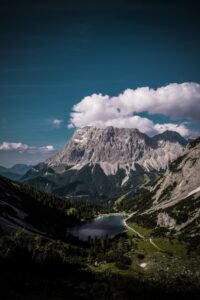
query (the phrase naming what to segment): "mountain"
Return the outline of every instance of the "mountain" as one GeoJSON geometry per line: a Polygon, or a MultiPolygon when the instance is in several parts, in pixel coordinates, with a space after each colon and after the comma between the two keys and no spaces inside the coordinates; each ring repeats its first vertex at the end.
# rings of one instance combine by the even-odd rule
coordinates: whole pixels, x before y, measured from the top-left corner
{"type": "Polygon", "coordinates": [[[0,175],[11,179],[14,180],[18,180],[22,176],[29,170],[33,167],[32,166],[23,164],[17,164],[10,168],[8,168],[1,166],[0,167],[0,175]]]}
{"type": "Polygon", "coordinates": [[[170,164],[168,169],[163,177],[160,179],[152,190],[152,197],[151,201],[148,201],[148,205],[139,212],[138,213],[137,221],[141,222],[145,226],[150,224],[158,229],[164,229],[167,231],[175,231],[177,235],[181,236],[185,239],[191,239],[200,241],[200,236],[199,232],[200,224],[200,137],[190,143],[184,153],[170,164]]]}
{"type": "Polygon", "coordinates": [[[15,173],[11,171],[10,172],[10,168],[5,168],[7,167],[0,166],[0,175],[11,179],[14,180],[16,180],[20,178],[22,176],[20,175],[15,173]]]}
{"type": "Polygon", "coordinates": [[[130,188],[135,188],[140,185],[145,185],[149,182],[154,179],[167,168],[169,162],[175,159],[182,154],[187,144],[186,140],[177,133],[171,131],[167,131],[152,138],[136,129],[119,128],[115,128],[111,126],[103,129],[88,126],[77,130],[61,152],[42,163],[34,167],[24,175],[23,181],[40,189],[48,191],[63,196],[79,196],[93,199],[109,199],[116,196],[119,193],[130,188]]]}
{"type": "Polygon", "coordinates": [[[61,234],[65,236],[66,228],[73,220],[73,216],[69,216],[65,213],[71,206],[69,201],[57,198],[55,196],[39,191],[37,191],[33,188],[11,180],[7,178],[0,176],[0,229],[3,229],[9,232],[14,232],[19,229],[23,230],[23,232],[29,235],[35,235],[37,234],[50,237],[51,236],[57,236],[61,234]]]}
{"type": "Polygon", "coordinates": [[[16,173],[20,175],[24,175],[27,171],[31,169],[32,167],[31,165],[21,164],[15,164],[13,167],[9,168],[10,171],[14,173],[16,173]]]}

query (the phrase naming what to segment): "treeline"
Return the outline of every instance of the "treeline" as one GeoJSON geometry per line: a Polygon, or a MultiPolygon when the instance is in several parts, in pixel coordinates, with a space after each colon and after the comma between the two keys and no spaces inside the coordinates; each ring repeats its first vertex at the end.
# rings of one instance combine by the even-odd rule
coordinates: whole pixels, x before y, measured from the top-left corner
{"type": "MultiPolygon", "coordinates": [[[[51,300],[70,299],[127,299],[168,299],[175,296],[185,299],[192,296],[192,299],[198,299],[199,293],[199,286],[194,284],[193,279],[190,280],[190,273],[173,279],[167,278],[163,281],[162,278],[163,271],[159,272],[155,270],[156,276],[152,272],[152,279],[138,273],[138,277],[126,276],[126,272],[129,268],[132,262],[132,258],[127,253],[135,249],[135,245],[132,239],[128,239],[124,236],[119,236],[112,240],[106,238],[98,239],[92,239],[80,247],[71,245],[58,240],[49,240],[39,236],[31,238],[18,231],[12,234],[6,234],[1,232],[0,239],[0,299],[46,299],[51,300]],[[111,263],[115,269],[121,270],[117,273],[108,270],[104,272],[97,272],[89,270],[88,265],[93,265],[93,269],[98,268],[101,263],[111,263]]],[[[146,257],[142,254],[138,253],[138,257],[134,258],[143,261],[146,257]]]]}
{"type": "Polygon", "coordinates": [[[148,190],[144,189],[137,192],[133,191],[127,194],[128,195],[124,197],[122,201],[117,204],[117,208],[122,211],[132,212],[137,211],[142,211],[145,209],[146,209],[151,206],[152,202],[152,193],[148,190]]]}
{"type": "Polygon", "coordinates": [[[22,211],[26,215],[21,219],[38,230],[54,238],[65,239],[67,227],[72,226],[84,220],[90,219],[100,213],[106,213],[112,210],[110,204],[102,204],[92,203],[88,201],[74,201],[72,202],[68,199],[64,198],[60,198],[52,194],[37,190],[21,183],[15,182],[3,177],[0,177],[0,198],[5,204],[0,204],[1,208],[0,215],[1,215],[8,219],[12,216],[12,222],[14,222],[14,218],[18,218],[17,210],[22,211]]]}

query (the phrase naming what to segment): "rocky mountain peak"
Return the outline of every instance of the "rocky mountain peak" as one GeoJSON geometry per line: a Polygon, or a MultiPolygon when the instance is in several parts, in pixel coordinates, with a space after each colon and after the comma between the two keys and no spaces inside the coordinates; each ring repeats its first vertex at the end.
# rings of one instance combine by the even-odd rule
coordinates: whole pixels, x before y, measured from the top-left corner
{"type": "Polygon", "coordinates": [[[155,136],[154,135],[154,140],[159,141],[164,140],[162,141],[177,142],[180,144],[184,146],[186,146],[187,142],[179,133],[174,131],[167,130],[162,133],[155,136]]]}
{"type": "Polygon", "coordinates": [[[89,126],[77,129],[70,140],[66,144],[61,152],[45,161],[44,163],[33,168],[23,179],[31,184],[47,191],[52,191],[60,195],[89,195],[96,198],[100,197],[109,198],[122,189],[130,188],[145,184],[145,180],[148,182],[166,169],[170,162],[174,160],[184,152],[185,148],[184,143],[180,142],[180,137],[169,133],[162,134],[155,137],[150,137],[136,129],[130,128],[118,128],[110,126],[105,128],[100,128],[89,126]]]}
{"type": "Polygon", "coordinates": [[[106,174],[107,175],[112,174],[116,172],[116,165],[120,168],[127,169],[135,169],[135,162],[147,170],[152,169],[165,169],[168,163],[182,153],[187,142],[177,133],[171,131],[167,131],[152,138],[141,132],[137,129],[127,128],[118,128],[111,126],[104,128],[100,128],[89,126],[86,127],[77,129],[72,137],[65,146],[63,150],[55,156],[47,160],[46,163],[51,166],[57,166],[61,164],[67,166],[79,169],[88,164],[99,164],[106,174]],[[164,141],[164,144],[158,144],[159,141],[164,141]]]}

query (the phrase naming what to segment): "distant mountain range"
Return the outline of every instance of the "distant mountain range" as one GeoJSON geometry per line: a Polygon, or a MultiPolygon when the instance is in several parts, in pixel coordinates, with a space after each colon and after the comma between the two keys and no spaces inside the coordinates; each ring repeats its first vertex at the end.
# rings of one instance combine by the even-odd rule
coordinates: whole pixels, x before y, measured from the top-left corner
{"type": "Polygon", "coordinates": [[[21,177],[29,170],[33,167],[32,166],[23,164],[17,164],[10,168],[8,168],[1,166],[0,167],[0,175],[4,176],[13,180],[17,180],[21,177]]]}
{"type": "Polygon", "coordinates": [[[88,126],[77,130],[61,152],[45,161],[32,168],[23,176],[22,181],[39,189],[57,194],[66,197],[79,197],[94,200],[108,200],[131,188],[144,187],[148,185],[164,172],[171,161],[175,159],[183,153],[187,145],[187,141],[177,133],[172,131],[167,131],[154,137],[150,137],[136,129],[119,128],[109,127],[102,129],[88,126]]]}

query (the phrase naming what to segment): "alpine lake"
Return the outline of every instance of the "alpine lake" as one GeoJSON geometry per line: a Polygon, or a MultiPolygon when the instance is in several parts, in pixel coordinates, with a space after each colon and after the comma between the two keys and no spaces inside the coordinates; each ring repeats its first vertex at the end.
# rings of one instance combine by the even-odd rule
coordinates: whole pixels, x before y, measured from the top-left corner
{"type": "Polygon", "coordinates": [[[114,237],[119,234],[126,232],[127,230],[125,225],[124,222],[127,216],[128,215],[122,214],[106,214],[97,217],[93,219],[82,223],[73,227],[67,229],[67,233],[69,233],[74,236],[79,238],[80,240],[87,241],[89,237],[90,238],[101,237],[107,237],[111,238],[114,237]]]}

